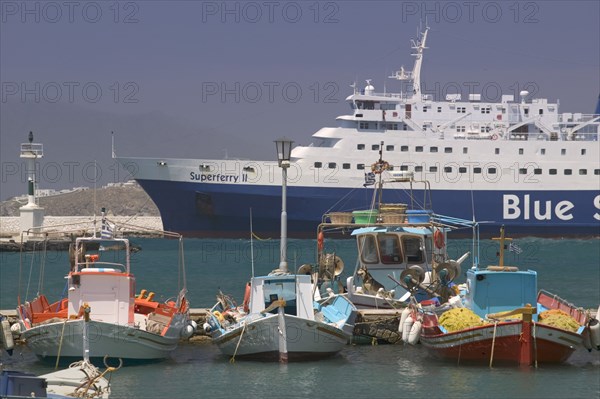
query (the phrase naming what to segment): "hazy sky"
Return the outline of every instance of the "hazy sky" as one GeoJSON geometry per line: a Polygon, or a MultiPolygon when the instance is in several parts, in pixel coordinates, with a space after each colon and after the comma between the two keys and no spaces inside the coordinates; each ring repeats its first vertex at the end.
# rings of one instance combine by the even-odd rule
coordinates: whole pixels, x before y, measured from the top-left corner
{"type": "Polygon", "coordinates": [[[470,86],[484,91],[484,98],[499,99],[498,87],[506,94],[514,94],[525,88],[552,101],[560,100],[562,112],[593,112],[600,90],[600,1],[441,1],[437,2],[409,1],[202,1],[1,1],[0,6],[0,70],[1,92],[0,115],[1,199],[26,191],[18,157],[19,147],[31,129],[45,146],[45,156],[41,164],[52,162],[57,172],[47,170],[40,178],[41,188],[61,188],[77,185],[93,186],[83,171],[86,162],[97,160],[104,171],[100,183],[118,179],[110,159],[110,130],[115,131],[119,156],[275,158],[272,140],[285,134],[300,144],[310,144],[310,135],[323,126],[335,126],[335,117],[350,110],[344,100],[351,92],[350,83],[371,78],[377,91],[399,91],[398,82],[385,78],[402,65],[411,69],[410,43],[423,19],[431,26],[422,77],[423,91],[442,96],[459,88],[466,97],[470,86]]]}

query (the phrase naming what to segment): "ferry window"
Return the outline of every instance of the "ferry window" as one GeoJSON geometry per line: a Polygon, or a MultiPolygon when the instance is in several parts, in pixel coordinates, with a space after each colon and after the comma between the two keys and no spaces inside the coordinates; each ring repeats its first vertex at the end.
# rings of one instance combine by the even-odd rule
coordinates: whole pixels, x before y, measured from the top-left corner
{"type": "Polygon", "coordinates": [[[586,149],[581,149],[581,155],[585,155],[586,153],[586,149]]]}
{"type": "Polygon", "coordinates": [[[452,153],[452,147],[445,147],[444,150],[445,153],[452,153]]]}
{"type": "Polygon", "coordinates": [[[337,166],[335,162],[331,162],[329,163],[328,164],[328,168],[331,169],[336,169],[337,166]]]}
{"type": "Polygon", "coordinates": [[[394,151],[394,146],[392,145],[387,145],[386,147],[386,151],[394,151]]]}
{"type": "Polygon", "coordinates": [[[579,175],[587,175],[587,169],[579,169],[579,175]]]}
{"type": "Polygon", "coordinates": [[[474,167],[473,172],[477,174],[480,174],[482,172],[482,168],[480,167],[474,167]]]}
{"type": "Polygon", "coordinates": [[[343,169],[350,169],[351,165],[348,163],[344,163],[343,165],[343,169]]]}
{"type": "Polygon", "coordinates": [[[357,150],[364,150],[365,148],[365,144],[357,144],[357,150]]]}
{"type": "Polygon", "coordinates": [[[423,111],[424,113],[428,111],[428,107],[426,105],[424,108],[423,106],[423,111]]]}
{"type": "Polygon", "coordinates": [[[398,124],[396,123],[387,123],[386,126],[387,129],[390,130],[398,130],[398,124]]]}
{"type": "Polygon", "coordinates": [[[523,148],[519,148],[519,155],[523,155],[524,153],[524,149],[523,148]]]}
{"type": "Polygon", "coordinates": [[[534,170],[534,174],[537,175],[541,175],[542,173],[542,169],[537,168],[535,169],[534,170]]]}
{"type": "Polygon", "coordinates": [[[407,262],[412,262],[419,263],[423,261],[423,255],[421,247],[421,239],[418,237],[403,237],[402,242],[407,262]]]}
{"type": "Polygon", "coordinates": [[[315,162],[314,165],[315,168],[322,168],[322,162],[315,162]]]}
{"type": "Polygon", "coordinates": [[[540,151],[541,155],[545,155],[546,151],[543,147],[540,151]]]}
{"type": "Polygon", "coordinates": [[[556,175],[557,173],[557,169],[550,169],[549,172],[550,175],[556,175]]]}
{"type": "Polygon", "coordinates": [[[357,169],[360,170],[364,170],[365,166],[364,164],[357,164],[357,169]]]}
{"type": "Polygon", "coordinates": [[[416,152],[423,152],[423,147],[421,146],[417,146],[415,149],[416,152]]]}
{"type": "Polygon", "coordinates": [[[379,246],[379,251],[381,258],[381,262],[384,264],[393,264],[402,263],[402,257],[400,249],[400,244],[397,235],[393,234],[382,234],[378,236],[379,246]]]}
{"type": "Polygon", "coordinates": [[[495,148],[495,153],[496,155],[500,154],[500,149],[499,148],[495,148]]]}
{"type": "Polygon", "coordinates": [[[491,174],[495,174],[497,173],[497,169],[492,167],[488,168],[488,173],[491,174]]]}
{"type": "Polygon", "coordinates": [[[566,149],[561,149],[561,155],[566,155],[566,149]]]}
{"type": "Polygon", "coordinates": [[[362,261],[369,264],[378,263],[378,257],[376,241],[374,236],[370,235],[360,236],[359,235],[358,239],[361,256],[362,261]]]}
{"type": "Polygon", "coordinates": [[[543,109],[539,109],[539,115],[543,115],[543,109]]]}
{"type": "Polygon", "coordinates": [[[408,165],[401,165],[400,168],[401,171],[408,171],[408,165]]]}
{"type": "Polygon", "coordinates": [[[361,129],[365,129],[365,130],[369,128],[369,126],[368,122],[359,122],[359,128],[361,129]]]}
{"type": "Polygon", "coordinates": [[[459,167],[459,173],[463,173],[463,174],[467,172],[467,168],[465,167],[459,167]]]}
{"type": "Polygon", "coordinates": [[[408,152],[408,146],[401,146],[401,151],[404,152],[408,152]]]}
{"type": "Polygon", "coordinates": [[[449,173],[451,173],[453,169],[451,168],[453,167],[444,167],[444,172],[449,173]]]}
{"type": "Polygon", "coordinates": [[[527,168],[519,168],[519,174],[527,174],[527,168]]]}
{"type": "Polygon", "coordinates": [[[567,175],[572,175],[572,170],[570,169],[564,169],[564,174],[567,175]]]}
{"type": "Polygon", "coordinates": [[[468,148],[467,147],[463,147],[463,154],[467,154],[468,152],[468,148]]]}
{"type": "Polygon", "coordinates": [[[442,107],[438,107],[437,110],[438,113],[442,112],[442,107]]]}
{"type": "Polygon", "coordinates": [[[432,153],[436,153],[438,152],[438,148],[436,147],[430,147],[430,152],[432,153]]]}
{"type": "Polygon", "coordinates": [[[423,168],[422,166],[415,166],[415,172],[422,172],[423,168]]]}
{"type": "Polygon", "coordinates": [[[408,128],[407,124],[404,124],[403,122],[403,129],[401,130],[407,131],[408,129],[408,128]]]}
{"type": "Polygon", "coordinates": [[[371,145],[373,146],[371,147],[373,151],[375,151],[379,150],[380,146],[377,144],[373,144],[375,145],[371,145]]]}
{"type": "Polygon", "coordinates": [[[438,170],[437,166],[431,166],[429,169],[430,172],[437,172],[438,170]]]}
{"type": "Polygon", "coordinates": [[[594,175],[600,175],[600,169],[594,169],[594,175]]]}
{"type": "Polygon", "coordinates": [[[525,116],[529,115],[529,109],[528,108],[524,108],[524,115],[527,115],[525,116]]]}

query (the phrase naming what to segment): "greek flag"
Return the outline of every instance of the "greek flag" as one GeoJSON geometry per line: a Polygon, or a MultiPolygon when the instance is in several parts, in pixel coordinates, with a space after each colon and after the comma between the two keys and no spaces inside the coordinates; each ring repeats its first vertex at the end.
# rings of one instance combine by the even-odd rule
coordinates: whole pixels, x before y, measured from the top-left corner
{"type": "Polygon", "coordinates": [[[105,220],[102,221],[101,238],[105,239],[109,239],[113,238],[113,231],[115,226],[109,222],[105,220]]]}
{"type": "Polygon", "coordinates": [[[524,251],[518,245],[511,242],[509,245],[509,251],[514,252],[517,254],[520,254],[524,251]]]}
{"type": "Polygon", "coordinates": [[[362,187],[366,187],[375,184],[376,180],[375,174],[372,172],[368,172],[370,173],[365,173],[365,182],[362,187]]]}

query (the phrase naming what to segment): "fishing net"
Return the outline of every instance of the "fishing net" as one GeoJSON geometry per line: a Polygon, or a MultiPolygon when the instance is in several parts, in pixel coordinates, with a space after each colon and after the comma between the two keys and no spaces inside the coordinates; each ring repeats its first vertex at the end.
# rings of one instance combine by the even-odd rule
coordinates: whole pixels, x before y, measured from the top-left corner
{"type": "Polygon", "coordinates": [[[472,311],[466,308],[454,308],[443,313],[438,319],[438,323],[444,327],[448,332],[452,332],[475,327],[486,325],[484,321],[472,311]]]}
{"type": "Polygon", "coordinates": [[[556,309],[552,309],[543,312],[539,314],[539,323],[569,331],[576,332],[580,327],[577,321],[570,316],[566,312],[556,309]]]}

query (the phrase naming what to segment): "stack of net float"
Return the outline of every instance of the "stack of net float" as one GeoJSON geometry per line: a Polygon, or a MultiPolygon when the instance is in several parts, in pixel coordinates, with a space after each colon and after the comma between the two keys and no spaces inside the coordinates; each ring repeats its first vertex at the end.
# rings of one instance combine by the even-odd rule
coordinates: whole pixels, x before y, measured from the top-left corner
{"type": "Polygon", "coordinates": [[[398,224],[405,223],[406,219],[407,204],[382,204],[380,207],[380,216],[383,223],[398,224]]]}
{"type": "MultiPolygon", "coordinates": [[[[454,308],[445,312],[439,317],[438,322],[441,325],[449,332],[453,332],[475,327],[492,324],[482,319],[472,311],[466,308],[454,308]]],[[[560,310],[554,309],[540,313],[539,318],[539,323],[569,331],[575,332],[581,327],[574,318],[560,310]]],[[[523,315],[512,315],[507,319],[516,320],[521,319],[523,315]]]]}

